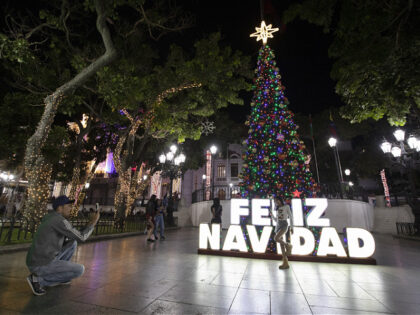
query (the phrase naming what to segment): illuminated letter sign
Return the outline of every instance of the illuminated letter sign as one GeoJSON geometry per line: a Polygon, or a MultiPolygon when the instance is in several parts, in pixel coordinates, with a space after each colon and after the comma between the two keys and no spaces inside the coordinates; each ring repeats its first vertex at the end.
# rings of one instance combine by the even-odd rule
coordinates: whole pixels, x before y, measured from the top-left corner
{"type": "Polygon", "coordinates": [[[300,199],[293,198],[291,204],[292,208],[292,212],[293,216],[294,226],[304,226],[303,212],[302,207],[302,203],[300,199]]]}
{"type": "MultiPolygon", "coordinates": [[[[317,240],[311,230],[305,227],[305,222],[307,227],[322,227],[318,248],[316,255],[322,257],[330,255],[338,257],[369,258],[375,252],[375,242],[371,233],[361,228],[345,228],[347,243],[347,252],[335,228],[330,227],[330,219],[322,217],[327,207],[327,198],[306,198],[303,204],[311,208],[305,219],[301,199],[292,199],[291,203],[294,220],[294,230],[291,235],[292,255],[304,256],[313,254],[317,240]]],[[[273,236],[273,226],[277,221],[269,216],[269,207],[271,206],[273,215],[277,216],[273,204],[269,199],[254,199],[250,202],[246,199],[231,199],[231,223],[223,243],[223,251],[232,251],[265,253],[271,236],[273,236]],[[245,226],[240,225],[241,217],[248,217],[251,215],[252,223],[245,226]],[[244,231],[248,234],[250,248],[248,248],[244,235],[244,231]],[[262,227],[262,231],[259,236],[256,226],[262,227]],[[250,212],[250,205],[253,210],[250,212]]],[[[200,230],[199,249],[221,250],[221,228],[219,224],[211,224],[211,230],[209,224],[200,224],[200,230]]],[[[277,242],[277,253],[281,253],[280,247],[277,242]]]]}
{"type": "Polygon", "coordinates": [[[372,234],[365,230],[360,228],[346,228],[346,232],[347,240],[349,255],[350,257],[361,258],[365,258],[369,257],[374,254],[375,248],[375,242],[372,234]],[[361,247],[359,244],[359,239],[364,243],[361,247]]]}
{"type": "Polygon", "coordinates": [[[326,227],[322,229],[317,255],[320,256],[335,255],[339,257],[347,257],[347,255],[339,237],[335,228],[330,227],[326,227]]]}
{"type": "Polygon", "coordinates": [[[241,227],[242,226],[236,225],[231,225],[228,230],[224,244],[223,249],[224,250],[238,250],[243,252],[247,252],[248,250],[246,244],[241,227]]]}
{"type": "Polygon", "coordinates": [[[292,233],[291,236],[291,242],[293,246],[292,251],[292,255],[311,255],[315,248],[315,238],[312,232],[308,229],[301,227],[294,227],[293,235],[292,233]]]}
{"type": "Polygon", "coordinates": [[[220,225],[218,224],[212,224],[212,228],[211,232],[208,224],[200,224],[200,233],[199,244],[199,248],[204,249],[208,248],[208,243],[210,243],[210,248],[214,250],[219,250],[220,248],[220,225]]]}
{"type": "Polygon", "coordinates": [[[269,217],[269,212],[268,208],[270,207],[270,199],[253,199],[252,202],[252,223],[253,225],[262,226],[271,226],[271,220],[269,217]]]}
{"type": "Polygon", "coordinates": [[[248,216],[249,214],[249,210],[248,208],[249,204],[248,199],[231,199],[231,224],[240,224],[240,217],[243,216],[248,216]]]}
{"type": "Polygon", "coordinates": [[[247,229],[253,251],[259,253],[264,253],[266,250],[269,239],[272,232],[272,227],[270,226],[264,226],[263,231],[260,238],[258,238],[256,227],[252,225],[247,225],[246,227],[247,229]]]}
{"type": "Polygon", "coordinates": [[[307,225],[310,226],[319,226],[326,227],[330,226],[330,220],[327,218],[321,218],[327,207],[327,199],[321,198],[307,198],[305,201],[305,205],[308,206],[314,206],[314,207],[309,213],[307,217],[307,225]]]}

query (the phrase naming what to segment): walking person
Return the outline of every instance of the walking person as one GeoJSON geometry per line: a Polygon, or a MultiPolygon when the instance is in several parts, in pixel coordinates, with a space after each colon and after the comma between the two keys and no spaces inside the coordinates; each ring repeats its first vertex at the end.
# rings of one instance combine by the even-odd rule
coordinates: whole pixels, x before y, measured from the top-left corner
{"type": "Polygon", "coordinates": [[[287,219],[290,218],[290,230],[293,234],[293,216],[289,205],[285,204],[283,200],[277,197],[273,196],[274,198],[275,207],[277,212],[277,217],[275,218],[270,208],[270,214],[273,219],[276,218],[276,223],[274,240],[280,244],[282,255],[283,262],[279,267],[279,269],[288,269],[289,267],[288,258],[286,257],[290,256],[292,249],[292,245],[289,243],[284,241],[283,237],[289,229],[289,225],[287,219]]]}
{"type": "Polygon", "coordinates": [[[81,231],[75,229],[67,219],[70,218],[72,206],[75,200],[69,200],[68,197],[63,195],[56,198],[53,202],[53,211],[45,215],[33,238],[32,244],[26,256],[26,263],[31,274],[27,277],[27,281],[35,295],[44,295],[46,292],[45,287],[63,284],[69,284],[71,280],[80,276],[84,273],[84,266],[70,261],[77,248],[77,241],[85,242],[91,234],[100,217],[99,211],[93,214],[87,226],[81,231]]]}
{"type": "Polygon", "coordinates": [[[220,205],[220,201],[217,197],[213,199],[213,204],[211,207],[212,218],[211,223],[214,224],[212,223],[222,224],[221,215],[222,217],[222,206],[220,205]]]}
{"type": "Polygon", "coordinates": [[[165,194],[162,201],[162,205],[164,208],[164,210],[166,210],[168,205],[168,196],[166,192],[165,194]]]}
{"type": "Polygon", "coordinates": [[[155,223],[154,234],[155,240],[158,240],[158,235],[157,237],[158,228],[160,231],[160,238],[161,240],[165,240],[164,231],[164,207],[162,201],[163,200],[157,199],[156,212],[155,219],[155,223]]]}
{"type": "Polygon", "coordinates": [[[169,197],[167,207],[166,209],[167,213],[167,220],[168,226],[173,226],[174,224],[173,213],[175,205],[175,195],[173,195],[169,197]]]}
{"type": "Polygon", "coordinates": [[[154,242],[154,241],[151,237],[152,234],[154,230],[155,225],[154,223],[154,219],[156,207],[156,195],[152,195],[149,200],[146,207],[146,217],[147,237],[147,241],[150,242],[154,242]]]}
{"type": "Polygon", "coordinates": [[[175,192],[174,194],[174,198],[173,211],[176,212],[178,211],[178,207],[180,199],[178,193],[179,192],[175,192]]]}

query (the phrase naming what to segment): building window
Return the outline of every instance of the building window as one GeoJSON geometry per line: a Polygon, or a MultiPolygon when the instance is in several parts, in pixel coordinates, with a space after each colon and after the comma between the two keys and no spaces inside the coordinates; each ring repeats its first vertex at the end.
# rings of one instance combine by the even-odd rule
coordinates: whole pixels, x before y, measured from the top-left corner
{"type": "Polygon", "coordinates": [[[238,163],[232,163],[231,166],[231,177],[233,178],[237,178],[238,176],[238,163]]]}
{"type": "Polygon", "coordinates": [[[225,179],[226,177],[226,166],[224,165],[218,165],[217,168],[217,179],[225,179]]]}

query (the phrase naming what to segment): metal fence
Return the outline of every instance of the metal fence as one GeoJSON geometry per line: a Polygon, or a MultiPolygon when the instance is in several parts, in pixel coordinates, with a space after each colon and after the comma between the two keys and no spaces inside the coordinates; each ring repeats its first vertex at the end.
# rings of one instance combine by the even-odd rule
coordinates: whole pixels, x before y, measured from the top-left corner
{"type": "Polygon", "coordinates": [[[84,204],[89,205],[93,205],[97,203],[99,203],[100,206],[114,206],[114,198],[96,197],[91,197],[93,198],[86,197],[85,200],[84,204]]]}
{"type": "Polygon", "coordinates": [[[397,232],[398,235],[411,236],[420,236],[420,223],[401,223],[397,222],[396,224],[397,232]]]}
{"type": "MultiPolygon", "coordinates": [[[[35,221],[29,221],[24,218],[18,220],[14,218],[8,219],[2,218],[0,221],[0,244],[7,244],[23,242],[31,240],[36,230],[36,225],[35,221]]],[[[92,234],[95,235],[119,233],[144,231],[146,227],[146,223],[145,216],[134,215],[132,216],[128,216],[124,222],[124,227],[116,229],[115,220],[113,217],[106,218],[106,217],[100,219],[96,225],[92,234]]],[[[87,225],[90,219],[85,218],[76,218],[70,220],[71,224],[77,229],[81,229],[87,225]]]]}
{"type": "Polygon", "coordinates": [[[235,185],[231,186],[227,185],[217,185],[213,187],[208,187],[203,189],[197,190],[192,193],[192,203],[195,203],[207,200],[211,200],[217,196],[220,200],[229,200],[233,198],[241,198],[239,186],[235,185]]]}

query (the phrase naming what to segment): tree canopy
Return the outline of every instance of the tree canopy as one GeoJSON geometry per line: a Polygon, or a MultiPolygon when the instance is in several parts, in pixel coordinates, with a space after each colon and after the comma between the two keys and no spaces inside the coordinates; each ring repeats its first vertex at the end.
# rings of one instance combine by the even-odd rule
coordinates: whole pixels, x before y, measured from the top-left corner
{"type": "Polygon", "coordinates": [[[411,0],[407,1],[397,0],[377,1],[373,0],[359,1],[315,0],[305,0],[298,3],[292,4],[284,14],[286,23],[299,18],[323,27],[324,31],[332,35],[332,42],[329,49],[329,55],[334,61],[331,77],[337,81],[336,91],[342,98],[346,105],[340,109],[341,115],[352,122],[358,122],[371,118],[378,120],[385,117],[391,125],[405,125],[407,118],[420,119],[420,2],[411,0]]]}

